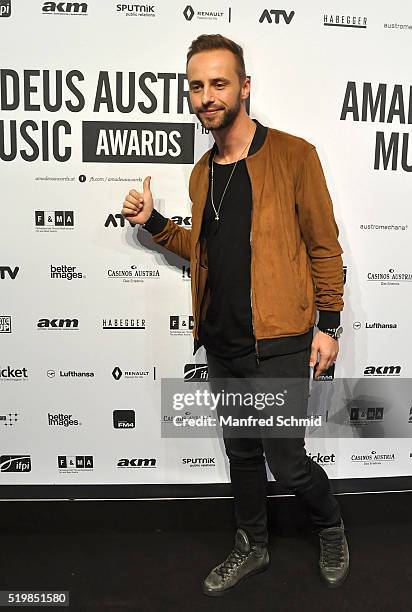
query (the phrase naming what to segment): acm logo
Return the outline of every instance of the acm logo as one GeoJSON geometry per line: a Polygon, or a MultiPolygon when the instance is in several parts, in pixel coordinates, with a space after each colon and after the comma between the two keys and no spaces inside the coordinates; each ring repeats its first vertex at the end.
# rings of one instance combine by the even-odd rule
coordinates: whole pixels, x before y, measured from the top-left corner
{"type": "Polygon", "coordinates": [[[364,372],[364,376],[400,376],[401,366],[387,365],[385,366],[369,366],[365,368],[364,372]]]}
{"type": "Polygon", "coordinates": [[[40,329],[77,329],[79,326],[79,319],[39,319],[37,326],[40,329]]]}
{"type": "Polygon", "coordinates": [[[187,216],[185,217],[176,215],[169,218],[177,225],[185,227],[191,227],[192,225],[192,218],[191,216],[187,216]]]}
{"type": "Polygon", "coordinates": [[[135,458],[131,459],[123,458],[118,461],[117,467],[124,468],[155,468],[157,461],[155,458],[135,458]]]}
{"type": "Polygon", "coordinates": [[[87,14],[87,10],[88,6],[85,2],[80,3],[76,2],[56,2],[48,1],[43,3],[42,12],[48,14],[63,14],[82,15],[87,14]]]}

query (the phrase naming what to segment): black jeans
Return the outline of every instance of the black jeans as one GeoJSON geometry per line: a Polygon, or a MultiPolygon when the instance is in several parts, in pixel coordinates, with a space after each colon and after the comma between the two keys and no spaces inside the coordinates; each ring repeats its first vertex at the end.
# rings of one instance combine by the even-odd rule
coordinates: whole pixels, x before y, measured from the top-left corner
{"type": "MultiPolygon", "coordinates": [[[[265,457],[270,470],[277,482],[284,488],[291,491],[301,501],[313,524],[319,529],[339,525],[341,517],[339,505],[332,492],[329,479],[324,469],[306,454],[304,432],[301,438],[279,437],[240,438],[223,436],[229,463],[237,526],[245,530],[253,543],[268,543],[266,506],[267,484],[265,457]]],[[[275,356],[260,360],[258,364],[253,353],[233,359],[223,359],[206,351],[210,385],[213,391],[213,378],[307,378],[309,383],[310,370],[308,365],[311,350],[310,345],[307,349],[295,353],[275,356]]]]}

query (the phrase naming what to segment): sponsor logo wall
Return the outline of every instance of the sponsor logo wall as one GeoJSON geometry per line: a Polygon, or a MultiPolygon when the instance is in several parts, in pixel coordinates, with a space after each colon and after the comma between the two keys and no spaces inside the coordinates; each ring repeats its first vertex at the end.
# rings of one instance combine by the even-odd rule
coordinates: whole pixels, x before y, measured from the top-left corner
{"type": "Polygon", "coordinates": [[[320,402],[311,409],[345,425],[345,436],[323,439],[307,434],[307,453],[334,478],[359,478],[409,475],[411,466],[412,396],[404,389],[398,394],[378,392],[369,406],[364,398],[386,385],[407,382],[412,376],[408,347],[411,341],[410,306],[412,295],[410,182],[412,169],[412,93],[409,64],[412,48],[410,13],[400,1],[385,6],[366,0],[358,12],[320,1],[287,5],[213,2],[134,4],[110,2],[56,2],[0,0],[0,484],[163,484],[229,482],[228,464],[218,439],[161,438],[161,421],[173,418],[173,408],[161,417],[161,379],[180,379],[188,390],[209,379],[204,348],[193,354],[189,263],[154,244],[148,233],[123,218],[120,212],[125,193],[132,188],[141,189],[144,176],[151,175],[156,207],[188,232],[192,222],[188,183],[193,164],[214,141],[192,113],[184,62],[189,44],[198,34],[220,32],[243,44],[252,89],[247,112],[264,124],[303,137],[317,147],[331,194],[344,252],[345,305],[338,361],[322,376],[320,402]],[[341,410],[333,409],[330,385],[342,378],[359,381],[341,410]],[[376,437],[362,437],[365,431],[376,432],[376,437]]]}

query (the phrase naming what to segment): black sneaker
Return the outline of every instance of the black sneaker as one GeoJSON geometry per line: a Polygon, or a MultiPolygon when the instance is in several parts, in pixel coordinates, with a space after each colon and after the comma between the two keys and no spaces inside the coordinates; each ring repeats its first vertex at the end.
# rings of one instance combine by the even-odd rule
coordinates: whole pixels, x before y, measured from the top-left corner
{"type": "Polygon", "coordinates": [[[210,596],[220,596],[241,582],[249,576],[263,571],[269,566],[269,555],[266,545],[262,544],[251,545],[245,531],[239,528],[236,533],[235,540],[235,546],[226,559],[212,570],[203,582],[203,593],[210,596]]]}
{"type": "Polygon", "coordinates": [[[328,587],[334,588],[340,586],[346,579],[349,573],[349,551],[347,541],[345,536],[343,520],[341,519],[341,526],[327,528],[320,530],[319,534],[320,542],[320,555],[319,564],[321,577],[328,587]]]}

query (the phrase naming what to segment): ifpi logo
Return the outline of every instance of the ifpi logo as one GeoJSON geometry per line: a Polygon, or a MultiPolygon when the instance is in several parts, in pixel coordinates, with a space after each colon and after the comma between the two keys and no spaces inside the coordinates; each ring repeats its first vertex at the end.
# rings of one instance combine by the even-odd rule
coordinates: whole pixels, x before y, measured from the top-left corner
{"type": "Polygon", "coordinates": [[[0,18],[5,17],[10,17],[11,15],[11,0],[0,0],[0,18]]]}

